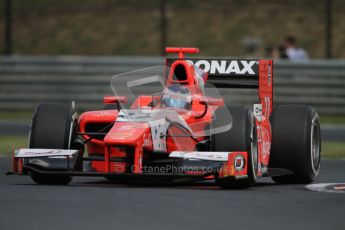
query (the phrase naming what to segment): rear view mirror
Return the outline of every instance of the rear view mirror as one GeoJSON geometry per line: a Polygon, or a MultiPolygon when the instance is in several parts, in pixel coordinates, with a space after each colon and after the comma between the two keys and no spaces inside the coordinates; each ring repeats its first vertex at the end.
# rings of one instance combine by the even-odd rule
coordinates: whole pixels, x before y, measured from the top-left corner
{"type": "Polygon", "coordinates": [[[126,96],[114,96],[110,95],[112,96],[107,95],[109,96],[104,96],[104,104],[110,104],[125,103],[123,104],[127,103],[128,99],[126,96]]]}

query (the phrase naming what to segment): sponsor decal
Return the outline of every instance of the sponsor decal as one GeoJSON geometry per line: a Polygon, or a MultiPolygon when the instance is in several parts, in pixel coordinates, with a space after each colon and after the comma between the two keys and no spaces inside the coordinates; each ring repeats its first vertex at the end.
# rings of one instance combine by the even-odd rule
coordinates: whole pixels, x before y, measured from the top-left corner
{"type": "Polygon", "coordinates": [[[119,127],[115,130],[122,130],[120,131],[126,130],[130,130],[136,127],[132,126],[133,125],[124,125],[119,127]]]}
{"type": "Polygon", "coordinates": [[[254,72],[254,67],[258,65],[258,61],[252,60],[195,60],[194,62],[192,61],[196,67],[197,67],[208,73],[212,74],[216,74],[241,75],[250,75],[255,76],[258,74],[254,72]]]}
{"type": "Polygon", "coordinates": [[[139,110],[121,110],[117,117],[116,121],[119,122],[127,122],[129,121],[140,122],[152,119],[152,113],[151,111],[139,110]]]}
{"type": "Polygon", "coordinates": [[[100,111],[95,114],[90,115],[93,117],[105,117],[109,116],[114,117],[114,113],[113,113],[109,111],[100,111]]]}
{"type": "Polygon", "coordinates": [[[265,111],[264,115],[267,117],[268,117],[270,108],[270,100],[271,100],[269,96],[266,96],[265,99],[265,109],[264,113],[265,111]]]}
{"type": "Polygon", "coordinates": [[[244,168],[245,163],[244,161],[244,157],[241,155],[237,155],[234,159],[234,167],[236,171],[242,171],[244,168]]]}
{"type": "Polygon", "coordinates": [[[77,153],[79,151],[77,150],[71,150],[53,149],[19,149],[21,150],[16,150],[15,155],[15,157],[19,158],[32,157],[41,157],[45,156],[49,157],[62,156],[71,156],[77,153]]]}
{"type": "Polygon", "coordinates": [[[42,151],[44,152],[40,151],[36,151],[34,150],[32,151],[28,150],[30,151],[21,152],[21,153],[26,155],[27,156],[32,156],[37,155],[37,156],[41,155],[52,154],[59,154],[63,151],[59,150],[52,150],[42,151]]]}
{"type": "Polygon", "coordinates": [[[53,159],[65,159],[68,157],[66,156],[48,156],[48,158],[53,159]]]}
{"type": "Polygon", "coordinates": [[[118,173],[122,173],[125,172],[126,168],[126,164],[121,162],[114,162],[114,172],[118,173]]]}
{"type": "Polygon", "coordinates": [[[149,147],[150,145],[150,140],[147,134],[145,133],[144,132],[143,139],[143,147],[149,147]]]}
{"type": "Polygon", "coordinates": [[[260,104],[254,104],[253,108],[254,106],[253,110],[255,118],[260,122],[262,121],[262,105],[260,104]]]}
{"type": "Polygon", "coordinates": [[[270,134],[268,130],[263,126],[257,126],[258,136],[258,142],[260,150],[261,150],[262,162],[268,162],[268,157],[270,153],[271,143],[270,138],[270,134]]]}
{"type": "Polygon", "coordinates": [[[166,151],[166,138],[164,138],[168,128],[169,124],[165,119],[159,119],[150,121],[149,122],[151,129],[151,134],[152,138],[153,148],[155,151],[166,151]]]}
{"type": "Polygon", "coordinates": [[[203,160],[222,161],[227,161],[229,152],[188,152],[178,151],[174,151],[168,156],[173,157],[188,159],[203,160]]]}

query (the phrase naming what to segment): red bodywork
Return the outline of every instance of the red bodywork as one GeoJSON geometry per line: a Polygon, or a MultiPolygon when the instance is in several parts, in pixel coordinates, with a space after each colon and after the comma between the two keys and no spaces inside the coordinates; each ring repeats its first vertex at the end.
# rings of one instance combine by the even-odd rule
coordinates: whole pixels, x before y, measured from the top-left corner
{"type": "MultiPolygon", "coordinates": [[[[98,137],[86,134],[82,135],[85,140],[91,140],[85,144],[89,157],[100,156],[105,160],[95,161],[91,161],[91,167],[98,172],[113,173],[124,173],[128,172],[140,174],[148,154],[153,152],[153,146],[150,128],[147,123],[140,123],[116,122],[107,132],[104,136],[98,137]],[[130,153],[133,157],[132,162],[122,161],[113,162],[111,159],[126,159],[130,153]],[[128,167],[132,167],[131,171],[128,167]]],[[[178,66],[184,66],[187,78],[178,82],[188,88],[192,91],[192,106],[191,110],[192,116],[181,115],[189,125],[197,123],[204,127],[193,127],[202,130],[211,122],[214,111],[218,108],[224,106],[224,101],[216,98],[205,98],[201,90],[197,87],[197,79],[195,75],[194,68],[190,63],[184,59],[184,53],[197,53],[199,49],[193,48],[167,48],[167,53],[178,53],[179,59],[173,62],[170,67],[170,72],[167,77],[166,86],[177,82],[173,77],[173,71],[178,66]],[[205,111],[205,100],[209,104],[208,109],[206,114],[200,118],[197,117],[205,111]]],[[[269,160],[271,141],[271,128],[269,118],[272,111],[273,98],[272,93],[272,81],[273,75],[272,60],[260,60],[258,64],[259,68],[259,84],[258,91],[259,103],[262,107],[262,115],[260,120],[256,119],[256,123],[258,139],[258,151],[259,165],[258,176],[262,176],[268,166],[269,160]]],[[[79,121],[79,133],[90,133],[90,127],[102,127],[115,121],[118,115],[118,110],[113,110],[91,111],[81,114],[79,121]]],[[[171,138],[167,137],[166,141],[167,145],[166,157],[173,151],[195,151],[195,145],[199,142],[210,137],[205,136],[195,139],[187,136],[179,138],[171,138]]],[[[150,104],[152,100],[152,96],[140,96],[131,106],[131,108],[145,107],[150,104]]],[[[104,102],[107,104],[126,103],[126,97],[105,96],[104,102]]],[[[222,172],[224,176],[237,174],[233,170],[233,159],[229,159],[222,172]]],[[[177,135],[183,131],[175,127],[170,127],[167,133],[177,135]]],[[[247,159],[247,154],[243,153],[244,158],[247,159]]]]}

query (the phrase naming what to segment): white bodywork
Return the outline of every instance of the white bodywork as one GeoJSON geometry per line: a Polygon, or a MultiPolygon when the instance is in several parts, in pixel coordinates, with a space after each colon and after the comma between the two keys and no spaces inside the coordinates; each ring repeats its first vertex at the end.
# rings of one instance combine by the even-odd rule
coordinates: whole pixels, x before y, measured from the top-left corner
{"type": "Polygon", "coordinates": [[[231,152],[203,152],[193,151],[189,152],[179,151],[174,151],[168,156],[171,157],[180,158],[194,160],[201,160],[220,161],[224,161],[224,162],[228,161],[228,157],[231,152]]]}
{"type": "Polygon", "coordinates": [[[135,109],[124,109],[120,111],[120,112],[115,122],[145,122],[149,123],[151,129],[151,133],[153,146],[154,151],[167,151],[166,146],[166,140],[165,136],[167,135],[167,131],[171,122],[176,122],[182,126],[191,133],[192,132],[188,125],[182,117],[176,111],[172,110],[161,110],[141,109],[143,110],[135,109]]]}
{"type": "Polygon", "coordinates": [[[15,155],[13,155],[17,158],[24,158],[41,157],[45,157],[64,156],[72,156],[78,153],[78,150],[72,150],[54,149],[24,149],[24,148],[15,151],[15,155]]]}

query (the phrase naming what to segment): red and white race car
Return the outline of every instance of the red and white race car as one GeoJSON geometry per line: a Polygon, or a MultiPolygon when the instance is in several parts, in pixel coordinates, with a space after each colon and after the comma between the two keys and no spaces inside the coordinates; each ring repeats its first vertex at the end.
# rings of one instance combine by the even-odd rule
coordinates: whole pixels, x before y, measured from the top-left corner
{"type": "Polygon", "coordinates": [[[74,176],[100,176],[112,180],[130,181],[132,180],[161,179],[165,181],[176,181],[188,178],[195,180],[213,180],[223,188],[242,188],[252,186],[261,176],[270,176],[278,183],[311,183],[317,175],[320,167],[320,126],[317,112],[311,106],[291,105],[278,105],[273,110],[273,60],[203,59],[184,59],[184,53],[193,54],[200,52],[197,48],[166,48],[167,53],[177,53],[179,58],[167,58],[166,65],[153,67],[113,76],[110,84],[115,95],[104,97],[105,109],[100,111],[87,111],[78,118],[73,104],[51,103],[42,103],[36,109],[33,116],[29,138],[29,148],[16,150],[13,155],[13,171],[17,174],[28,174],[37,184],[68,184],[74,176]],[[230,105],[225,102],[217,87],[224,88],[252,88],[258,90],[258,101],[250,106],[230,105]]]}

